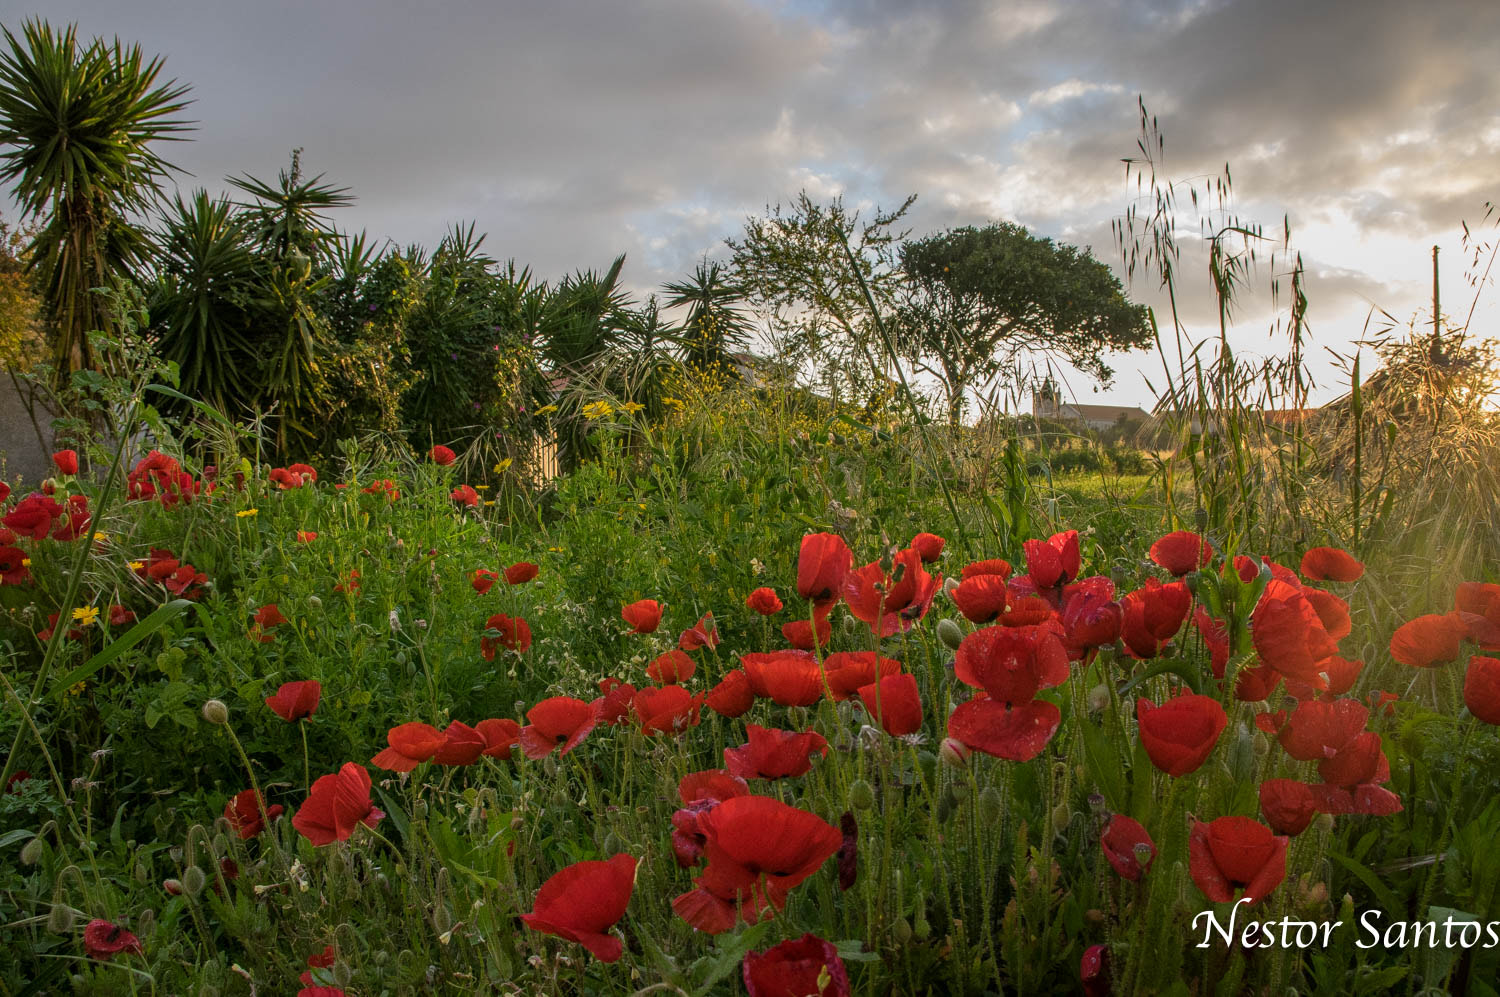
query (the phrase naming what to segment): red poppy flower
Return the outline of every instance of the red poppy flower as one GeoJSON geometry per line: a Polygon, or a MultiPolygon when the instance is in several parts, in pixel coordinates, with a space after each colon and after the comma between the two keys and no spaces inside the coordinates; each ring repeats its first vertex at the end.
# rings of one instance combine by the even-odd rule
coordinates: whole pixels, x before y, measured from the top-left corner
{"type": "Polygon", "coordinates": [[[970,686],[984,689],[992,701],[1002,704],[1023,704],[1033,700],[1038,690],[1058,686],[1067,680],[1069,674],[1067,653],[1056,632],[1046,627],[1013,627],[992,626],[975,631],[965,636],[955,655],[955,676],[970,686]]]}
{"type": "Polygon", "coordinates": [[[1055,704],[1041,700],[1008,704],[985,698],[976,698],[955,708],[948,721],[949,736],[968,748],[1010,761],[1028,761],[1040,754],[1057,730],[1061,719],[1060,710],[1055,704]]]}
{"type": "Polygon", "coordinates": [[[1500,659],[1486,656],[1475,655],[1470,658],[1465,675],[1464,692],[1465,704],[1474,716],[1484,722],[1493,725],[1500,725],[1500,659]]]}
{"type": "Polygon", "coordinates": [[[274,820],[284,812],[282,805],[264,806],[264,798],[253,789],[246,789],[236,794],[226,802],[223,817],[241,840],[248,840],[257,836],[265,829],[267,819],[274,820]]]}
{"type": "Polygon", "coordinates": [[[946,543],[945,539],[932,533],[922,532],[913,537],[909,547],[917,551],[924,563],[931,563],[936,561],[940,558],[946,543]]]}
{"type": "Polygon", "coordinates": [[[994,621],[1005,611],[1008,590],[1005,577],[998,574],[981,574],[966,578],[951,592],[951,598],[964,617],[977,624],[986,624],[994,621]]]}
{"type": "Polygon", "coordinates": [[[113,956],[125,952],[143,956],[144,952],[139,939],[135,934],[109,921],[101,919],[93,919],[87,924],[83,933],[83,942],[86,953],[90,958],[101,961],[109,961],[113,956]]]}
{"type": "Polygon", "coordinates": [[[350,569],[345,577],[345,580],[334,585],[334,592],[354,594],[358,593],[362,587],[360,579],[361,577],[360,572],[356,569],[350,569]]]}
{"type": "Polygon", "coordinates": [[[634,685],[613,677],[606,677],[597,684],[603,695],[590,703],[597,715],[599,723],[616,726],[629,720],[632,715],[632,701],[637,690],[634,685]]]}
{"type": "Polygon", "coordinates": [[[895,553],[891,573],[887,573],[878,561],[846,573],[841,586],[843,598],[853,616],[867,624],[873,633],[884,636],[907,631],[925,616],[942,582],[941,576],[928,574],[918,552],[909,548],[895,553]]]}
{"type": "Polygon", "coordinates": [[[1329,784],[1314,784],[1309,787],[1319,812],[1337,816],[1354,814],[1378,816],[1388,816],[1402,811],[1403,807],[1399,797],[1389,790],[1374,783],[1388,779],[1388,768],[1383,774],[1378,773],[1374,782],[1363,783],[1352,786],[1341,786],[1329,784]]]}
{"type": "Polygon", "coordinates": [[[463,484],[453,490],[449,495],[452,500],[465,507],[478,507],[480,499],[477,492],[471,485],[463,484]]]}
{"type": "Polygon", "coordinates": [[[308,798],[292,818],[293,826],[316,847],[339,841],[347,841],[360,823],[372,829],[385,814],[373,806],[370,798],[371,780],[364,766],[346,762],[337,773],[323,776],[313,783],[308,798]]]}
{"type": "Polygon", "coordinates": [[[1277,733],[1277,738],[1290,757],[1299,761],[1324,761],[1332,758],[1361,734],[1368,719],[1368,709],[1356,700],[1340,699],[1332,702],[1313,700],[1300,702],[1277,733]]]}
{"type": "Polygon", "coordinates": [[[741,779],[759,778],[771,780],[802,776],[811,770],[813,754],[828,755],[828,743],[821,735],[811,730],[799,732],[765,728],[749,723],[746,728],[748,739],[747,743],[737,748],[724,748],[724,754],[727,770],[741,779]]]}
{"type": "Polygon", "coordinates": [[[79,466],[78,456],[75,450],[65,449],[52,454],[52,459],[58,471],[64,475],[77,475],[79,466]]]}
{"type": "Polygon", "coordinates": [[[853,555],[842,537],[828,532],[805,535],[801,542],[798,564],[797,589],[799,596],[820,604],[830,604],[837,601],[844,578],[852,566],[853,555]]]}
{"type": "Polygon", "coordinates": [[[1191,531],[1177,531],[1165,535],[1152,544],[1149,553],[1150,559],[1173,575],[1179,577],[1206,566],[1212,557],[1212,547],[1205,539],[1191,531]]]}
{"type": "Polygon", "coordinates": [[[1244,889],[1243,897],[1253,905],[1269,894],[1285,878],[1288,837],[1275,835],[1270,828],[1246,817],[1230,816],[1219,818],[1209,823],[1195,822],[1189,836],[1189,871],[1194,882],[1209,900],[1216,903],[1231,902],[1237,889],[1244,889]]]}
{"type": "Polygon", "coordinates": [[[606,861],[582,861],[569,866],[552,875],[537,891],[533,912],[520,915],[522,920],[533,929],[581,944],[602,962],[616,962],[623,953],[622,941],[607,932],[623,917],[633,891],[637,860],[627,854],[619,854],[606,861]]]}
{"type": "Polygon", "coordinates": [[[678,789],[680,798],[684,804],[703,799],[721,801],[737,797],[750,795],[750,790],[745,780],[723,769],[712,769],[690,773],[679,780],[678,789]]]}
{"type": "Polygon", "coordinates": [[[536,578],[539,573],[539,567],[534,563],[522,561],[511,565],[504,570],[504,577],[507,584],[513,586],[526,583],[536,578]]]}
{"type": "Polygon", "coordinates": [[[861,688],[887,676],[899,674],[902,664],[894,659],[879,657],[872,651],[857,652],[839,652],[826,656],[823,665],[829,692],[834,701],[843,701],[856,694],[861,688]]]}
{"type": "Polygon", "coordinates": [[[557,696],[541,701],[526,714],[529,724],[521,729],[520,743],[527,758],[535,760],[544,757],[560,746],[560,756],[569,753],[586,737],[597,723],[597,715],[590,704],[571,697],[557,696]]]}
{"type": "Polygon", "coordinates": [[[646,670],[648,677],[660,685],[666,685],[684,682],[691,678],[697,668],[692,658],[681,650],[671,650],[659,656],[648,665],[646,670]]]}
{"type": "Polygon", "coordinates": [[[1023,545],[1026,557],[1028,577],[1039,590],[1054,588],[1077,578],[1080,572],[1081,558],[1077,530],[1069,530],[1055,534],[1046,540],[1028,540],[1023,545]]]}
{"type": "Polygon", "coordinates": [[[91,522],[87,496],[79,494],[67,497],[64,515],[55,522],[51,535],[55,539],[61,541],[73,541],[88,533],[91,522]]]}
{"type": "Polygon", "coordinates": [[[1107,577],[1095,576],[1066,586],[1059,618],[1064,630],[1064,641],[1070,660],[1083,660],[1086,654],[1094,649],[1115,643],[1119,639],[1123,626],[1124,610],[1114,599],[1114,585],[1107,577]]]}
{"type": "Polygon", "coordinates": [[[382,751],[371,760],[371,764],[383,769],[398,772],[410,772],[419,764],[432,758],[446,742],[446,736],[428,723],[412,722],[391,728],[387,733],[388,748],[382,751]]]}
{"type": "Polygon", "coordinates": [[[1348,603],[1332,593],[1317,588],[1305,587],[1302,594],[1313,607],[1331,638],[1336,642],[1352,633],[1352,627],[1348,603]]]}
{"type": "Polygon", "coordinates": [[[429,455],[431,460],[435,463],[441,466],[447,466],[453,464],[456,459],[456,455],[452,449],[442,445],[435,445],[430,451],[429,455]]]}
{"type": "Polygon", "coordinates": [[[291,681],[280,686],[274,695],[265,699],[266,705],[285,721],[290,723],[313,714],[319,704],[321,692],[321,685],[317,680],[291,681]]]}
{"type": "Polygon", "coordinates": [[[11,493],[11,488],[7,482],[0,481],[0,503],[7,501],[11,493]]]}
{"type": "Polygon", "coordinates": [[[529,625],[524,619],[503,614],[494,614],[486,621],[486,630],[495,632],[498,636],[491,637],[487,635],[481,638],[481,652],[486,660],[493,660],[497,647],[502,646],[523,655],[531,645],[532,637],[529,625]]]}
{"type": "Polygon", "coordinates": [[[622,607],[621,615],[625,622],[632,627],[631,633],[645,634],[654,633],[660,623],[662,610],[657,601],[652,599],[644,599],[622,607]]]}
{"type": "Polygon", "coordinates": [[[276,604],[272,603],[261,607],[254,615],[255,624],[262,627],[276,626],[287,622],[286,618],[282,615],[276,604]]]}
{"type": "Polygon", "coordinates": [[[713,648],[717,646],[719,642],[718,632],[714,623],[714,615],[710,612],[704,614],[693,627],[683,631],[679,638],[679,649],[683,651],[692,651],[704,647],[713,648]]]}
{"type": "Polygon", "coordinates": [[[472,765],[489,746],[487,738],[477,730],[459,721],[451,721],[443,733],[443,743],[431,758],[434,764],[452,766],[472,765]]]}
{"type": "Polygon", "coordinates": [[[318,533],[314,531],[297,531],[296,538],[299,543],[309,543],[317,539],[318,533]]]}
{"type": "Polygon", "coordinates": [[[632,707],[643,733],[648,735],[656,733],[676,733],[698,724],[701,706],[704,700],[704,694],[693,695],[679,685],[669,685],[661,688],[647,688],[639,690],[632,699],[632,707]]]}
{"type": "Polygon", "coordinates": [[[0,584],[22,585],[27,583],[30,579],[30,573],[26,553],[19,548],[12,546],[2,546],[0,550],[0,584]]]}
{"type": "Polygon", "coordinates": [[[849,997],[851,990],[847,972],[834,946],[809,932],[799,939],[785,941],[761,953],[752,950],[745,955],[742,965],[742,974],[749,997],[849,997]]]}
{"type": "Polygon", "coordinates": [[[393,479],[377,479],[360,491],[365,494],[384,495],[390,503],[399,499],[400,494],[393,479]]]}
{"type": "Polygon", "coordinates": [[[16,505],[0,522],[19,536],[32,539],[45,539],[51,531],[54,521],[63,514],[63,507],[51,498],[39,493],[33,493],[16,505]]]}
{"type": "Polygon", "coordinates": [[[1085,997],[1109,997],[1112,992],[1112,984],[1109,949],[1104,944],[1096,944],[1085,949],[1080,965],[1080,979],[1085,997]]]}
{"type": "Polygon", "coordinates": [[[1342,549],[1331,547],[1317,547],[1309,550],[1303,555],[1300,564],[1301,575],[1310,580],[1348,582],[1358,580],[1364,572],[1364,565],[1342,549]]]}
{"type": "Polygon", "coordinates": [[[1289,679],[1300,681],[1317,689],[1326,689],[1326,660],[1337,653],[1337,647],[1314,607],[1299,588],[1274,578],[1267,585],[1251,616],[1251,628],[1253,645],[1262,662],[1289,679]]]}
{"type": "Polygon", "coordinates": [[[965,580],[980,575],[998,575],[1008,580],[1014,570],[1008,561],[996,558],[977,561],[968,564],[961,571],[961,579],[965,580]]]}
{"type": "Polygon", "coordinates": [[[867,712],[880,723],[886,733],[895,736],[910,735],[921,729],[923,716],[920,697],[915,677],[909,674],[895,674],[881,679],[878,683],[872,683],[861,687],[857,692],[867,712]]]}
{"type": "Polygon", "coordinates": [[[521,726],[515,721],[507,718],[482,720],[474,728],[484,741],[484,749],[480,754],[487,757],[510,758],[512,747],[520,742],[521,726]]]}
{"type": "Polygon", "coordinates": [[[1381,748],[1381,736],[1375,732],[1366,731],[1360,733],[1338,750],[1336,754],[1319,762],[1318,772],[1325,784],[1350,788],[1364,784],[1386,781],[1389,777],[1389,766],[1381,748]]]}
{"type": "Polygon", "coordinates": [[[717,685],[708,693],[706,702],[709,707],[721,716],[731,719],[741,716],[753,706],[755,696],[745,671],[737,668],[726,673],[717,685]]]}
{"type": "Polygon", "coordinates": [[[305,964],[310,968],[331,968],[336,961],[336,953],[333,945],[328,945],[320,952],[308,957],[305,964]]]}
{"type": "Polygon", "coordinates": [[[4,790],[5,794],[10,795],[21,793],[21,785],[32,777],[28,770],[22,769],[13,773],[7,781],[4,790]]]}
{"type": "Polygon", "coordinates": [[[1316,799],[1307,783],[1289,779],[1268,779],[1261,783],[1259,790],[1260,808],[1267,822],[1273,830],[1280,834],[1295,836],[1303,832],[1310,824],[1317,813],[1316,799]]]}
{"type": "Polygon", "coordinates": [[[480,595],[487,595],[500,576],[497,572],[489,569],[481,568],[471,572],[470,579],[472,588],[480,595]]]}
{"type": "Polygon", "coordinates": [[[1111,816],[1100,839],[1101,847],[1108,862],[1121,877],[1130,881],[1137,881],[1150,870],[1157,853],[1156,846],[1143,825],[1128,816],[1117,814],[1111,816]]]}
{"type": "Polygon", "coordinates": [[[112,626],[123,626],[132,623],[136,621],[136,614],[132,611],[119,604],[112,604],[109,610],[109,621],[112,626]]]}
{"type": "Polygon", "coordinates": [[[832,630],[828,615],[834,603],[830,602],[820,607],[815,606],[816,631],[813,622],[806,620],[797,620],[784,624],[781,628],[782,635],[793,648],[808,651],[826,646],[831,642],[832,630]]]}
{"type": "Polygon", "coordinates": [[[783,609],[783,604],[777,595],[774,589],[767,587],[760,587],[751,592],[745,601],[746,607],[763,616],[770,616],[783,609]]]}
{"type": "Polygon", "coordinates": [[[270,469],[267,480],[277,485],[281,490],[288,490],[301,487],[303,483],[301,476],[286,468],[277,468],[270,469]]]}
{"type": "Polygon", "coordinates": [[[1170,776],[1180,777],[1198,769],[1213,750],[1228,721],[1223,707],[1215,700],[1203,695],[1185,694],[1176,696],[1159,706],[1144,698],[1138,698],[1136,714],[1141,741],[1152,763],[1170,776]]]}
{"type": "Polygon", "coordinates": [[[1121,601],[1123,614],[1121,630],[1121,638],[1131,655],[1139,659],[1149,659],[1158,656],[1169,642],[1179,631],[1186,620],[1192,597],[1185,583],[1179,582],[1164,584],[1153,578],[1147,580],[1143,588],[1127,594],[1121,601]]]}
{"type": "Polygon", "coordinates": [[[1430,668],[1456,660],[1461,652],[1461,642],[1468,634],[1468,625],[1458,611],[1445,614],[1429,614],[1417,617],[1398,628],[1391,638],[1390,653],[1396,661],[1414,667],[1430,668]]]}
{"type": "Polygon", "coordinates": [[[699,826],[706,839],[705,852],[709,861],[695,883],[697,888],[674,899],[673,909],[694,927],[711,934],[731,929],[738,918],[754,924],[772,908],[781,909],[790,890],[816,872],[840,847],[843,837],[836,828],[814,815],[767,797],[743,796],[723,801],[698,818],[699,826]]]}
{"type": "Polygon", "coordinates": [[[752,653],[743,655],[742,659],[750,688],[758,695],[766,697],[783,706],[808,706],[817,702],[824,694],[823,672],[813,656],[793,651],[775,653],[752,653]]]}

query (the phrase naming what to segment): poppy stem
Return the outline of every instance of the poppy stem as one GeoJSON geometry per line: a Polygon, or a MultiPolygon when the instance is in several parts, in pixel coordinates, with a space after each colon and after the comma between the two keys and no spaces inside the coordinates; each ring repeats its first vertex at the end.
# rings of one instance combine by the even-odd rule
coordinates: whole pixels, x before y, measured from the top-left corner
{"type": "Polygon", "coordinates": [[[305,718],[298,725],[301,733],[303,760],[304,762],[304,783],[309,793],[311,785],[309,756],[306,727],[306,722],[305,718]]]}

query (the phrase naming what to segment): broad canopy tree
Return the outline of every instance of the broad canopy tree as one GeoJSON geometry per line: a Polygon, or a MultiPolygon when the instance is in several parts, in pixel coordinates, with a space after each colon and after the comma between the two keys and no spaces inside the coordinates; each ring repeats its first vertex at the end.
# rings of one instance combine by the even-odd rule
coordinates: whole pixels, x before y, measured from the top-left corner
{"type": "Polygon", "coordinates": [[[1039,352],[1060,357],[1107,385],[1113,374],[1102,356],[1106,351],[1145,348],[1153,338],[1145,307],[1128,302],[1118,279],[1088,251],[1033,236],[1019,225],[1002,221],[982,228],[962,227],[904,243],[899,248],[900,267],[905,280],[896,311],[904,354],[941,380],[952,425],[961,420],[965,392],[994,378],[1023,352],[1039,352]]]}

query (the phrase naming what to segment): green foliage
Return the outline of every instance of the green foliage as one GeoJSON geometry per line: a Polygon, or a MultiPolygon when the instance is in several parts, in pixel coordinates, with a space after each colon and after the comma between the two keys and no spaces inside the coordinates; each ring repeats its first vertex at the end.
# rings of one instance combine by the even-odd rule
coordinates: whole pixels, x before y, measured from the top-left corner
{"type": "Polygon", "coordinates": [[[10,147],[0,158],[0,179],[12,183],[24,217],[42,221],[29,249],[55,338],[53,367],[59,372],[94,368],[99,361],[90,351],[87,333],[105,328],[108,316],[93,289],[133,275],[147,256],[145,235],[128,220],[131,213],[149,208],[159,193],[159,181],[172,167],[153,150],[155,141],[175,139],[188,125],[174,115],[184,107],[187,88],[171,82],[157,85],[163,61],[145,59],[139,47],[99,39],[81,45],[73,27],[55,31],[46,21],[28,21],[19,37],[4,29],[9,51],[0,56],[0,144],[10,147]]]}
{"type": "Polygon", "coordinates": [[[1000,222],[981,228],[965,227],[902,243],[898,251],[904,282],[898,308],[899,339],[907,356],[939,375],[947,397],[950,422],[956,426],[961,416],[964,392],[994,378],[1023,353],[1037,352],[1059,356],[1107,385],[1112,375],[1102,356],[1107,351],[1146,348],[1154,341],[1144,307],[1128,303],[1117,278],[1088,251],[1033,236],[1016,223],[1000,222]]]}

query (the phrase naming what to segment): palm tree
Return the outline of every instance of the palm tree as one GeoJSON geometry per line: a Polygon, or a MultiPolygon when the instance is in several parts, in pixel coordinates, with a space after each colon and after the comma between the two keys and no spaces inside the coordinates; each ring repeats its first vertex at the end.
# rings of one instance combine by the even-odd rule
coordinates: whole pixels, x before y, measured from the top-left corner
{"type": "Polygon", "coordinates": [[[681,360],[700,371],[717,371],[734,377],[733,354],[748,345],[750,328],[742,313],[732,306],[745,299],[745,292],[729,278],[729,271],[722,263],[705,259],[699,262],[692,277],[682,281],[663,285],[663,291],[670,295],[662,307],[671,308],[687,306],[689,310],[682,335],[681,360]]]}
{"type": "Polygon", "coordinates": [[[159,180],[173,168],[150,147],[156,139],[171,140],[190,126],[173,115],[184,107],[187,88],[173,81],[157,86],[163,60],[146,60],[139,47],[98,39],[80,46],[74,26],[55,32],[46,21],[28,21],[20,39],[2,27],[10,51],[0,53],[0,144],[11,147],[0,156],[0,181],[11,183],[24,217],[42,222],[31,248],[32,265],[39,270],[41,292],[55,332],[54,365],[58,372],[97,368],[99,361],[89,346],[88,333],[111,325],[104,301],[91,290],[109,285],[116,276],[132,276],[149,253],[145,235],[128,217],[151,206],[160,195],[159,180]]]}

